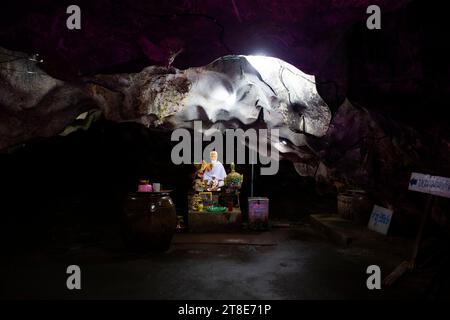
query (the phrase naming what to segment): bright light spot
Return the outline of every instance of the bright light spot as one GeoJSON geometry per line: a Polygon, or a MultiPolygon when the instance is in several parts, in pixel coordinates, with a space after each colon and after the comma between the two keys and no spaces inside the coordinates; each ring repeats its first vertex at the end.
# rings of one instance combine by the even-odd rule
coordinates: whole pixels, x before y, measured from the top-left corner
{"type": "Polygon", "coordinates": [[[230,94],[226,89],[222,87],[217,87],[211,94],[211,96],[215,99],[222,101],[224,101],[228,98],[230,94]]]}
{"type": "Polygon", "coordinates": [[[281,140],[280,142],[285,145],[287,145],[287,142],[285,140],[281,140]]]}
{"type": "Polygon", "coordinates": [[[267,73],[268,73],[274,70],[278,70],[280,67],[280,60],[276,58],[264,56],[254,56],[250,55],[252,56],[245,56],[246,58],[254,68],[260,72],[267,73]]]}

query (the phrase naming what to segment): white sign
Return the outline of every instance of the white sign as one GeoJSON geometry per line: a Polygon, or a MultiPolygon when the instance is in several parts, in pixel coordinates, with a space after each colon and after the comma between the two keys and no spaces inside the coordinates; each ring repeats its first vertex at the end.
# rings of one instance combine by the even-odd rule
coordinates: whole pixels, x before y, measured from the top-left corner
{"type": "Polygon", "coordinates": [[[413,172],[410,179],[409,184],[409,190],[430,194],[443,197],[450,198],[450,178],[435,176],[427,175],[413,172]]]}
{"type": "Polygon", "coordinates": [[[375,205],[374,205],[368,226],[369,229],[383,234],[386,235],[388,231],[390,224],[393,212],[393,211],[386,208],[375,205]]]}

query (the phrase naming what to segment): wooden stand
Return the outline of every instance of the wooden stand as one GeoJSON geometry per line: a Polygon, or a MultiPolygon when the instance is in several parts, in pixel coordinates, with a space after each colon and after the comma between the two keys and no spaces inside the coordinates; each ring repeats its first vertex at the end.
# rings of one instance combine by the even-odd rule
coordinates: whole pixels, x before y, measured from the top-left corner
{"type": "MultiPolygon", "coordinates": [[[[189,232],[223,232],[234,231],[241,228],[242,218],[240,207],[239,196],[238,192],[231,194],[223,192],[213,192],[214,205],[228,207],[228,202],[233,201],[233,211],[215,212],[210,212],[206,210],[198,211],[193,210],[191,206],[189,206],[188,217],[187,223],[189,232]],[[220,196],[222,201],[217,200],[220,196]]],[[[188,200],[190,205],[192,195],[189,195],[188,200]]]]}

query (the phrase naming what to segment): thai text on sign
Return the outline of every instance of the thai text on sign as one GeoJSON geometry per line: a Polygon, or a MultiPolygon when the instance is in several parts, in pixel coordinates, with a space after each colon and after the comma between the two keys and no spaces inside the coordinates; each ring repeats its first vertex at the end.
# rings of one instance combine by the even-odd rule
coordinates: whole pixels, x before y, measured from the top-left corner
{"type": "Polygon", "coordinates": [[[410,179],[409,184],[409,190],[430,194],[443,197],[450,198],[450,178],[435,176],[427,175],[413,172],[410,179]]]}

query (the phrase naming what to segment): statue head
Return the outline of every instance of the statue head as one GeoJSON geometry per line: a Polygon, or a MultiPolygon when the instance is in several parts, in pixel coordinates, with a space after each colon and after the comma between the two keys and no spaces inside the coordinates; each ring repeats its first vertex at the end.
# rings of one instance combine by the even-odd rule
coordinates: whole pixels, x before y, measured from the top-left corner
{"type": "Polygon", "coordinates": [[[210,159],[212,163],[216,162],[218,158],[218,154],[217,151],[211,151],[210,154],[210,159]]]}

